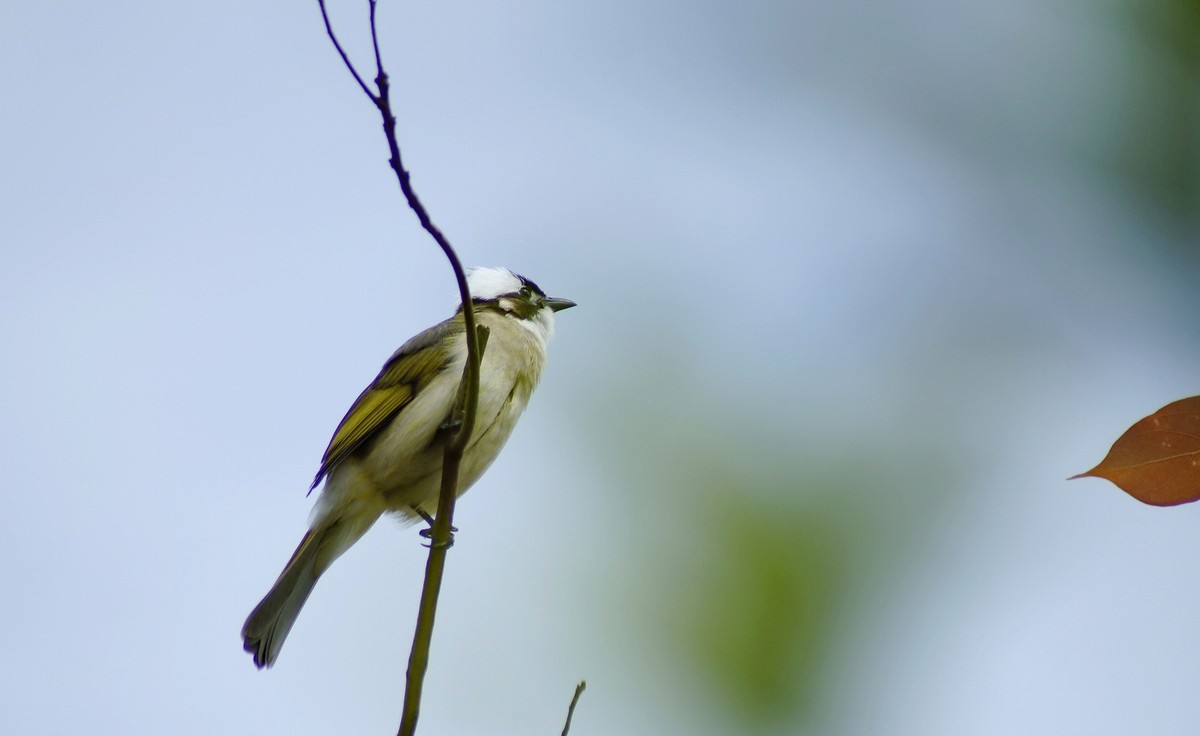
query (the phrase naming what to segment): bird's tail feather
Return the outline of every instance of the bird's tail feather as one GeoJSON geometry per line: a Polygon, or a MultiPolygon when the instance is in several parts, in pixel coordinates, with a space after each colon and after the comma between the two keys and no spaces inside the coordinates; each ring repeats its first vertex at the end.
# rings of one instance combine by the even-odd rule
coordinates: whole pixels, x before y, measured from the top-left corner
{"type": "Polygon", "coordinates": [[[310,594],[321,572],[317,568],[318,553],[329,528],[322,530],[311,530],[307,532],[272,588],[246,619],[242,632],[245,650],[253,655],[255,664],[259,668],[270,667],[275,661],[282,646],[300,611],[310,594]]]}
{"type": "Polygon", "coordinates": [[[299,613],[319,578],[337,558],[358,540],[382,514],[383,508],[361,504],[344,504],[335,512],[325,512],[305,535],[269,592],[249,615],[242,629],[245,650],[253,655],[256,666],[260,668],[272,666],[299,613]]]}

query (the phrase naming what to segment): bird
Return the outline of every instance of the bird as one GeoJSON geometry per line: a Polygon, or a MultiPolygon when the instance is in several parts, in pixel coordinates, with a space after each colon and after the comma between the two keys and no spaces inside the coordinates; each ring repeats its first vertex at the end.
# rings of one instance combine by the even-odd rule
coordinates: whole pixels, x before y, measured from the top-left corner
{"type": "MultiPolygon", "coordinates": [[[[467,356],[463,308],[460,304],[454,315],[410,338],[386,361],[376,378],[360,393],[334,431],[309,491],[322,484],[307,531],[268,593],[247,617],[242,631],[243,645],[259,669],[272,666],[300,611],[321,575],[385,513],[395,514],[407,521],[430,520],[437,510],[444,447],[467,356]]],[[[577,305],[569,299],[548,297],[534,282],[506,268],[487,267],[468,270],[467,283],[478,324],[490,330],[481,362],[476,419],[461,461],[459,496],[475,483],[499,454],[539,381],[546,358],[546,347],[554,332],[555,313],[577,305]]]]}

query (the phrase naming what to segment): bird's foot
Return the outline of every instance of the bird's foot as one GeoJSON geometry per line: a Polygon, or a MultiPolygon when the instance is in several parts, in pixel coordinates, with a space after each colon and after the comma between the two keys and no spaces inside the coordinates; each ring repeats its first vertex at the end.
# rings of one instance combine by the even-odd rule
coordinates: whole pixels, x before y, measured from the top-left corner
{"type": "MultiPolygon", "coordinates": [[[[433,527],[435,519],[423,509],[415,504],[411,508],[428,526],[418,532],[423,539],[431,540],[430,543],[423,546],[430,547],[434,546],[432,541],[433,535],[433,527]]],[[[451,526],[450,531],[450,536],[443,548],[448,548],[454,544],[454,533],[459,530],[455,527],[451,526]]]]}

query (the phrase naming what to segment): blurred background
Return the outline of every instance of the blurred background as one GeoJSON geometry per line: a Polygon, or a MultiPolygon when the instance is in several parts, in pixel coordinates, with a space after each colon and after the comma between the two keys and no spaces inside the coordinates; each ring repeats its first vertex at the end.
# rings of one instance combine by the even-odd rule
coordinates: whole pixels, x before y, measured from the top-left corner
{"type": "MultiPolygon", "coordinates": [[[[1172,400],[1200,393],[1200,5],[1195,0],[954,2],[385,2],[378,11],[406,157],[420,195],[468,264],[507,265],[581,306],[562,315],[543,383],[504,455],[459,507],[419,732],[442,734],[558,734],[576,681],[588,679],[572,734],[1193,734],[1200,719],[1200,507],[1148,508],[1101,480],[1063,480],[1096,464],[1127,426],[1172,400]]],[[[240,626],[299,541],[312,502],[303,495],[336,422],[397,344],[451,313],[457,298],[449,268],[400,201],[375,113],[340,64],[312,2],[7,3],[0,11],[0,275],[0,431],[7,491],[0,547],[0,702],[9,734],[383,734],[395,732],[425,554],[415,530],[385,520],[323,577],[273,671],[257,672],[241,649],[240,626]]],[[[367,62],[366,4],[331,0],[334,21],[354,58],[367,62]]]]}

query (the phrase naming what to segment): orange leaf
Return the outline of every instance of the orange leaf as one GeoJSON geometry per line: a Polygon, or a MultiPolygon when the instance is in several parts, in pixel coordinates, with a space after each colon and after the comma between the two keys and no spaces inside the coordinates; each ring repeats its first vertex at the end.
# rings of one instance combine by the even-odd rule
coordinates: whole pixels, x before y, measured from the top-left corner
{"type": "Polygon", "coordinates": [[[1171,403],[1134,424],[1116,441],[1103,461],[1093,469],[1072,478],[1095,477],[1107,479],[1140,501],[1159,506],[1170,506],[1200,500],[1200,395],[1171,403]]]}

